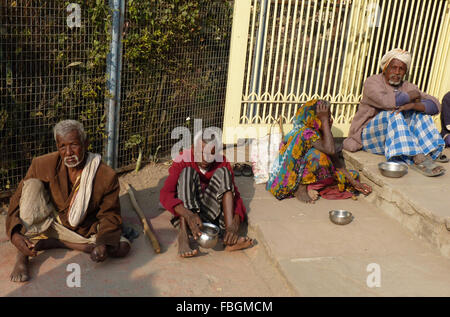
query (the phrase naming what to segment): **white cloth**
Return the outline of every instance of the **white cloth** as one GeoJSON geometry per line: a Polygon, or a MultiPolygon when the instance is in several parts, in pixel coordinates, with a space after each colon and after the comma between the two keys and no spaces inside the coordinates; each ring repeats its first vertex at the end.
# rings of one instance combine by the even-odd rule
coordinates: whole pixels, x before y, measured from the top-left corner
{"type": "Polygon", "coordinates": [[[393,59],[397,59],[401,61],[406,64],[407,68],[407,72],[410,68],[411,64],[411,55],[408,51],[398,48],[396,48],[386,53],[381,59],[380,64],[380,68],[384,71],[385,69],[393,59]]]}
{"type": "Polygon", "coordinates": [[[45,188],[43,183],[39,179],[31,178],[24,181],[19,206],[19,216],[29,235],[34,235],[42,233],[50,227],[53,221],[52,215],[55,209],[45,188]]]}
{"type": "Polygon", "coordinates": [[[283,136],[281,133],[271,133],[267,135],[257,139],[252,140],[250,151],[250,160],[252,164],[252,168],[254,176],[254,180],[256,184],[260,184],[265,183],[269,180],[270,175],[275,160],[278,156],[281,140],[282,142],[283,136]]]}
{"type": "Polygon", "coordinates": [[[79,188],[76,193],[71,207],[69,213],[68,217],[69,223],[72,227],[76,227],[84,220],[92,192],[93,187],[92,186],[95,175],[101,161],[101,155],[88,152],[88,156],[84,167],[82,172],[80,181],[79,188]]]}
{"type": "MultiPolygon", "coordinates": [[[[25,236],[33,240],[49,238],[54,238],[63,241],[81,244],[95,244],[97,235],[94,234],[86,238],[75,232],[65,227],[58,221],[56,209],[50,201],[48,193],[43,183],[38,179],[32,178],[24,181],[19,207],[20,211],[20,218],[26,229],[25,236]]],[[[131,245],[130,241],[121,235],[120,242],[126,242],[131,245]]]]}

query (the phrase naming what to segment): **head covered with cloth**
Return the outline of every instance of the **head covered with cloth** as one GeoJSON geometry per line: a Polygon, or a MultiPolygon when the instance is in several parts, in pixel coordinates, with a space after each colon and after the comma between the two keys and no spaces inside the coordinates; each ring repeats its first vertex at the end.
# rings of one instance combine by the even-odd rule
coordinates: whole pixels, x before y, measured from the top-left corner
{"type": "Polygon", "coordinates": [[[384,72],[390,63],[393,59],[396,59],[402,62],[406,65],[406,71],[410,71],[409,70],[411,66],[411,59],[412,61],[411,55],[408,51],[398,48],[389,51],[382,57],[379,63],[379,65],[383,72],[384,72]]]}
{"type": "MultiPolygon", "coordinates": [[[[357,173],[352,174],[344,169],[337,171],[331,156],[335,155],[335,149],[331,130],[332,122],[329,102],[322,100],[313,99],[298,109],[293,122],[293,128],[284,138],[281,144],[278,156],[274,162],[266,189],[272,193],[279,200],[296,196],[303,202],[312,202],[318,199],[319,189],[328,189],[332,185],[337,185],[333,194],[333,199],[343,199],[352,197],[351,193],[343,193],[347,190],[353,190],[350,185],[359,177],[357,173]],[[314,189],[315,193],[305,191],[311,185],[315,185],[314,189]],[[330,146],[321,146],[323,142],[330,146]]],[[[330,195],[326,196],[319,194],[325,198],[330,198],[330,195]]]]}

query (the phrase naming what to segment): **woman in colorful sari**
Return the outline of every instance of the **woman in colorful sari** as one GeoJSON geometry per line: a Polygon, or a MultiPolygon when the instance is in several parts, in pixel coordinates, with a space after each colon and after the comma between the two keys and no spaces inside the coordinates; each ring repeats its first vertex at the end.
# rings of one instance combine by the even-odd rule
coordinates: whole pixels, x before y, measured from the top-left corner
{"type": "Polygon", "coordinates": [[[332,122],[329,102],[315,99],[306,103],[298,110],[294,119],[294,127],[284,138],[280,146],[279,154],[273,165],[272,171],[266,187],[277,199],[296,197],[303,202],[312,203],[321,195],[326,198],[333,199],[342,199],[352,197],[354,191],[360,192],[366,195],[372,191],[371,186],[358,182],[359,174],[355,171],[347,171],[337,155],[331,129],[332,122]]]}

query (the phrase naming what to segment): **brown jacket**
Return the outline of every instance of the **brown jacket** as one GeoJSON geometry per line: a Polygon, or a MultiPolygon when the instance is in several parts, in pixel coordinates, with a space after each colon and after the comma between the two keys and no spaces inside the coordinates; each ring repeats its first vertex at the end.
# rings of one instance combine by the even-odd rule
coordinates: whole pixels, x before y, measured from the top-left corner
{"type": "MultiPolygon", "coordinates": [[[[362,147],[361,135],[363,130],[367,125],[380,111],[387,110],[395,110],[395,97],[394,88],[385,81],[383,74],[379,74],[368,77],[364,83],[363,92],[363,96],[358,109],[352,121],[348,137],[343,141],[344,149],[353,152],[360,150],[362,147]]],[[[418,89],[418,87],[411,83],[404,81],[398,90],[402,92],[407,92],[414,89],[418,89]]],[[[437,98],[431,96],[420,91],[422,99],[430,99],[436,104],[440,113],[441,109],[441,105],[437,98]]]]}
{"type": "Polygon", "coordinates": [[[15,193],[11,198],[6,223],[6,233],[11,240],[13,229],[17,226],[21,226],[21,232],[24,233],[24,228],[19,217],[19,204],[24,180],[31,178],[37,178],[43,182],[50,195],[51,200],[59,214],[59,218],[64,226],[87,238],[93,234],[97,234],[97,244],[117,245],[120,239],[122,222],[120,209],[119,194],[120,189],[117,175],[114,170],[102,162],[99,166],[93,182],[93,190],[85,219],[78,227],[71,227],[68,221],[68,208],[74,192],[69,193],[69,185],[67,168],[62,162],[57,151],[33,159],[32,163],[25,177],[20,183],[15,193]]]}

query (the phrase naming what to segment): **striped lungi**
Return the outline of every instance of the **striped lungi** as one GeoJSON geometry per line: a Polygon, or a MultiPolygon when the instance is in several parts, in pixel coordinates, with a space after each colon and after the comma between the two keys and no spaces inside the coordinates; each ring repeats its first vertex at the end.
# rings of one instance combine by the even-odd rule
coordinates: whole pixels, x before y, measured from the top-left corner
{"type": "MultiPolygon", "coordinates": [[[[206,188],[202,188],[199,175],[195,169],[191,167],[186,167],[181,172],[178,179],[177,190],[177,197],[183,201],[184,207],[198,214],[203,222],[208,222],[216,224],[223,230],[225,230],[225,225],[222,204],[222,200],[223,196],[226,192],[231,191],[234,198],[234,188],[232,180],[231,172],[225,167],[220,168],[215,171],[206,188]]],[[[180,217],[176,216],[170,222],[177,228],[180,223],[180,217]]]]}
{"type": "Polygon", "coordinates": [[[437,158],[443,150],[445,144],[433,121],[431,116],[411,110],[395,114],[390,111],[382,111],[373,118],[362,132],[362,138],[363,150],[376,154],[384,155],[388,161],[403,161],[409,164],[414,164],[413,156],[420,154],[430,155],[433,160],[437,158]]]}

